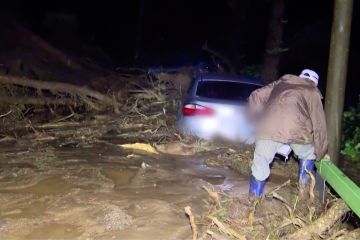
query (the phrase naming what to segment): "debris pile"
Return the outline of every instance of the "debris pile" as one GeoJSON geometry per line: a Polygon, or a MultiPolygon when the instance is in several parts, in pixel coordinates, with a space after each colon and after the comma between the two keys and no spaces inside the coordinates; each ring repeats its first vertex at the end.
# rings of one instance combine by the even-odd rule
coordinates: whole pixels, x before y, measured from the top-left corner
{"type": "Polygon", "coordinates": [[[268,192],[262,199],[251,201],[245,198],[237,198],[229,197],[226,193],[204,186],[204,190],[209,194],[209,200],[207,203],[209,207],[209,214],[206,216],[197,216],[188,211],[190,207],[184,210],[190,220],[190,224],[194,234],[194,229],[200,237],[195,239],[239,239],[243,240],[248,239],[310,239],[318,238],[325,239],[345,239],[344,236],[358,236],[358,230],[353,231],[343,223],[343,219],[349,210],[346,204],[341,200],[329,195],[326,205],[323,205],[315,201],[308,201],[308,197],[301,198],[297,194],[296,188],[290,184],[290,180],[268,192]],[[199,225],[194,227],[194,221],[199,225]]]}
{"type": "MultiPolygon", "coordinates": [[[[51,146],[63,148],[92,148],[94,143],[100,143],[105,145],[120,146],[122,150],[157,156],[169,154],[187,156],[200,154],[212,153],[205,161],[206,166],[212,168],[230,167],[242,175],[249,175],[253,152],[253,146],[236,146],[219,141],[205,142],[193,137],[182,136],[175,130],[175,118],[187,88],[193,76],[193,69],[187,68],[170,71],[159,71],[140,69],[132,72],[128,69],[117,69],[117,72],[104,69],[93,63],[86,63],[55,48],[42,39],[14,22],[10,22],[14,29],[15,35],[27,36],[30,41],[25,44],[18,44],[22,51],[34,53],[21,58],[14,55],[7,60],[1,58],[0,87],[0,119],[2,123],[0,128],[1,142],[14,143],[25,148],[23,164],[28,164],[40,171],[45,171],[50,165],[65,164],[58,161],[51,146]]],[[[323,205],[314,200],[312,188],[307,197],[298,196],[296,181],[296,165],[293,160],[286,166],[274,161],[272,174],[284,176],[284,172],[290,172],[286,177],[290,180],[268,192],[260,201],[249,202],[245,197],[237,198],[210,184],[202,187],[209,197],[206,203],[209,209],[207,216],[197,216],[195,207],[185,206],[185,213],[188,217],[192,231],[192,239],[348,239],[352,236],[359,236],[359,230],[350,231],[343,223],[342,218],[349,210],[345,203],[328,193],[327,203],[323,205]]],[[[106,217],[100,220],[108,230],[126,229],[134,220],[117,206],[107,209],[106,217]]],[[[139,165],[144,170],[152,166],[140,160],[139,165]]],[[[0,220],[0,232],[7,226],[0,220]]],[[[128,154],[129,160],[135,154],[128,154]]],[[[10,154],[5,156],[10,158],[15,156],[10,154]]],[[[117,163],[126,160],[116,159],[117,163]]]]}

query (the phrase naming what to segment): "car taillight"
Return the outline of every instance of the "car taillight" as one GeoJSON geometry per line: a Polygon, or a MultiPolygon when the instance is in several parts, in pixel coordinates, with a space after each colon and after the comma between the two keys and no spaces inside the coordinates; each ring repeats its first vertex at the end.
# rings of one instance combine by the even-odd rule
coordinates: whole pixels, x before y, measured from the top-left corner
{"type": "Polygon", "coordinates": [[[186,104],[183,108],[183,110],[182,111],[184,116],[209,116],[214,114],[214,110],[210,108],[202,106],[195,104],[186,104]]]}

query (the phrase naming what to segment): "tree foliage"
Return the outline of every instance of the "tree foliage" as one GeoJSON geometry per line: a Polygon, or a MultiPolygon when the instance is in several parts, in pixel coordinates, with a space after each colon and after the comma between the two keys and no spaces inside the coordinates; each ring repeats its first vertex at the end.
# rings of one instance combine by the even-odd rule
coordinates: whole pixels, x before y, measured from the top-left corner
{"type": "Polygon", "coordinates": [[[349,157],[354,160],[360,160],[360,99],[358,105],[359,106],[350,108],[349,110],[344,112],[343,119],[343,127],[342,142],[341,153],[349,157]]]}

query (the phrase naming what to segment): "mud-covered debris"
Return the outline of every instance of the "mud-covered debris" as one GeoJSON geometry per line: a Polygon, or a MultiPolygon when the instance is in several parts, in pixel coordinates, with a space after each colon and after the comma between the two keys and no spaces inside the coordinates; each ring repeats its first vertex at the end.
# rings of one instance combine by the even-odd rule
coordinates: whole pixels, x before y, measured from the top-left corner
{"type": "Polygon", "coordinates": [[[350,210],[349,208],[343,200],[339,199],[337,199],[329,209],[320,217],[314,221],[290,235],[284,238],[290,240],[304,239],[303,240],[310,239],[308,240],[313,239],[314,236],[321,236],[322,233],[326,231],[334,225],[344,214],[350,210]]]}
{"type": "Polygon", "coordinates": [[[118,145],[121,147],[125,149],[130,149],[136,151],[141,151],[153,154],[159,154],[157,150],[152,146],[150,144],[142,143],[134,143],[130,144],[124,144],[118,145]]]}
{"type": "Polygon", "coordinates": [[[157,144],[156,149],[161,153],[174,155],[185,156],[193,155],[198,152],[202,150],[197,147],[193,146],[187,146],[185,143],[177,141],[176,142],[164,143],[166,144],[158,145],[157,144]]]}

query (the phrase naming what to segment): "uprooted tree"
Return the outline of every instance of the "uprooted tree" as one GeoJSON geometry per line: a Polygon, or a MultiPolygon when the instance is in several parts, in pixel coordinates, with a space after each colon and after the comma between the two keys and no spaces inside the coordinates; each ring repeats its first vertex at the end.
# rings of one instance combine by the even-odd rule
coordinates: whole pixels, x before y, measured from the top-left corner
{"type": "Polygon", "coordinates": [[[58,82],[49,82],[25,78],[10,76],[0,76],[0,86],[2,86],[2,93],[0,97],[0,101],[4,103],[40,105],[63,105],[75,107],[81,105],[86,105],[89,109],[100,110],[111,107],[114,109],[114,112],[118,113],[120,105],[115,98],[101,93],[84,86],[79,86],[71,84],[58,82]],[[17,92],[21,91],[21,95],[17,92]]]}

